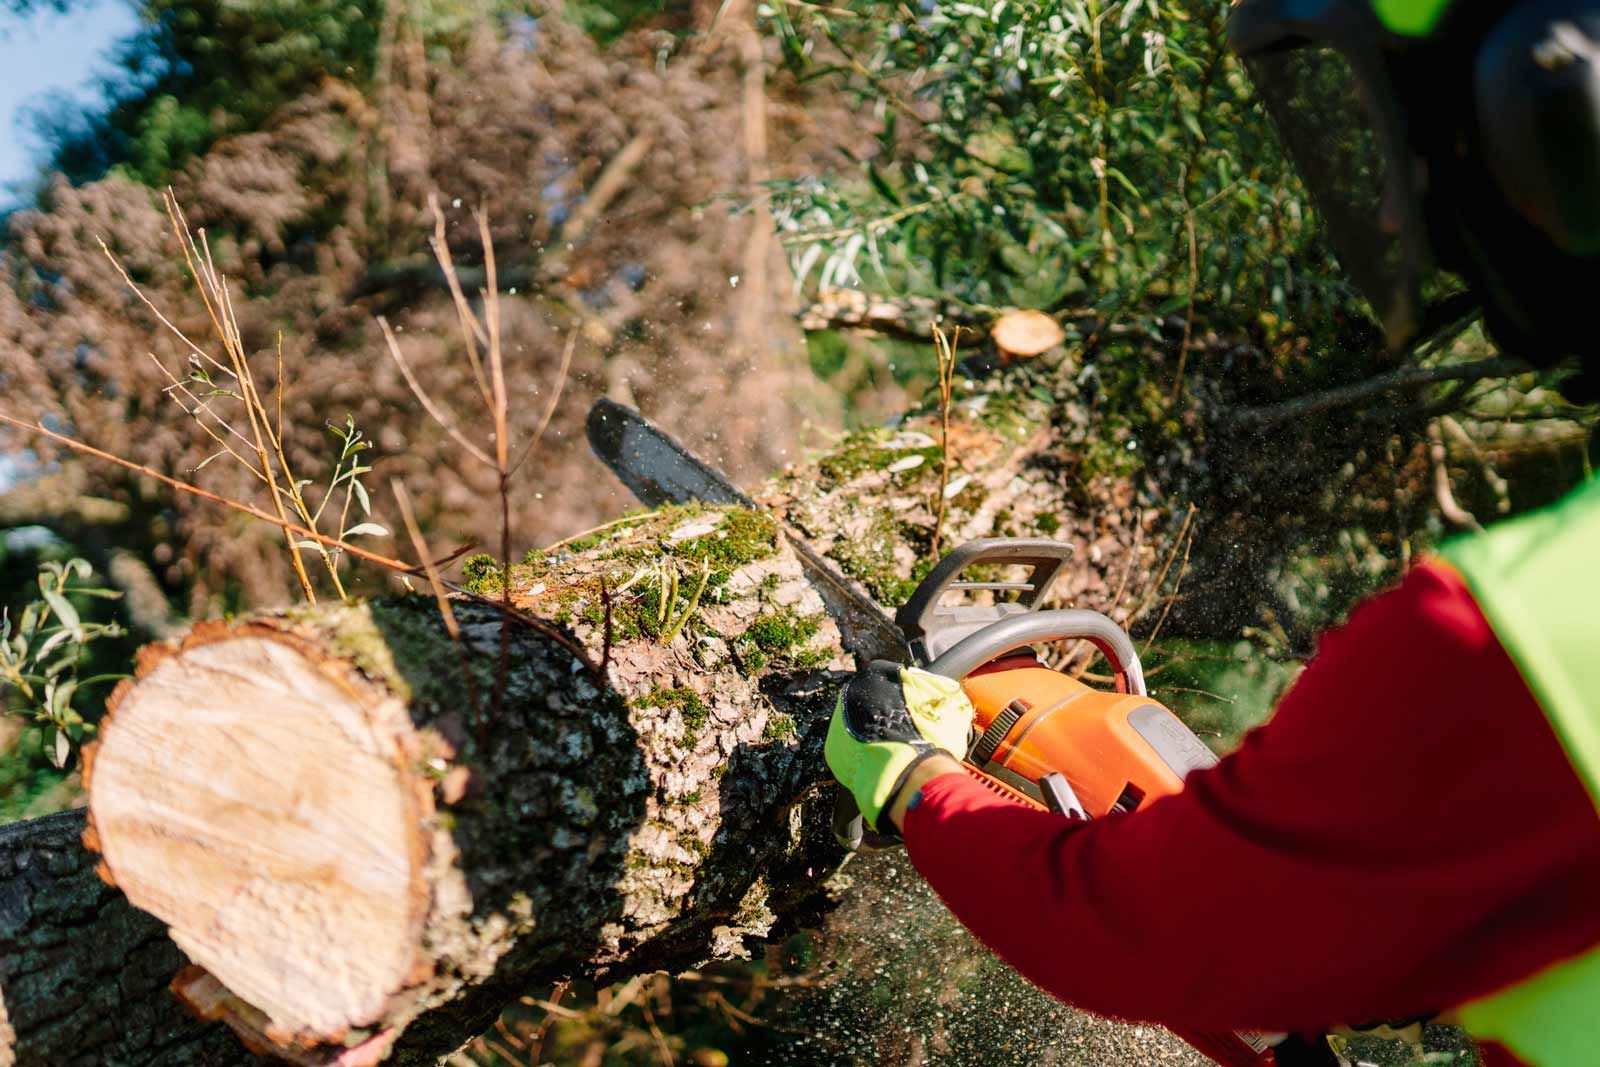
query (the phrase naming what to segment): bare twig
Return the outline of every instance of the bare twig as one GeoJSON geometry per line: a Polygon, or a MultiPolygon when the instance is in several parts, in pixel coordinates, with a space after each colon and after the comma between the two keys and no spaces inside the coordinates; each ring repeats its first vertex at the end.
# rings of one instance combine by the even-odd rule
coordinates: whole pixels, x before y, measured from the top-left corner
{"type": "Polygon", "coordinates": [[[643,521],[649,518],[651,513],[647,512],[641,514],[627,515],[606,522],[566,537],[545,547],[541,551],[547,554],[552,553],[565,546],[593,535],[623,525],[643,521]]]}
{"type": "Polygon", "coordinates": [[[1473,514],[1461,506],[1455,498],[1448,469],[1448,452],[1445,446],[1438,419],[1428,424],[1427,433],[1429,445],[1429,456],[1433,471],[1434,494],[1442,516],[1453,525],[1481,532],[1482,527],[1473,514]]]}
{"type": "Polygon", "coordinates": [[[478,349],[479,344],[488,344],[482,328],[473,315],[463,293],[448,246],[444,215],[436,197],[430,194],[429,205],[435,221],[434,234],[430,243],[451,295],[466,342],[468,358],[485,405],[492,404],[489,385],[485,377],[478,349]]]}
{"type": "Polygon", "coordinates": [[[524,462],[532,455],[547,429],[553,417],[560,400],[570,373],[570,368],[578,337],[578,330],[573,330],[569,335],[563,353],[555,385],[545,410],[530,439],[516,462],[512,464],[510,473],[514,475],[524,462]]]}
{"type": "MultiPolygon", "coordinates": [[[[184,256],[185,262],[228,360],[225,370],[238,382],[251,430],[250,440],[261,472],[266,480],[296,577],[308,602],[315,604],[316,595],[300,553],[299,544],[287,528],[288,516],[281,497],[277,471],[269,454],[268,441],[278,447],[270,426],[261,426],[265,415],[254,392],[236,321],[232,314],[225,282],[218,276],[203,229],[199,235],[205,251],[197,246],[174,194],[170,188],[163,194],[168,218],[184,256]]],[[[201,350],[163,317],[163,322],[193,350],[201,350]]],[[[285,465],[282,472],[294,492],[294,479],[285,465]]],[[[224,366],[208,354],[202,353],[209,362],[220,367],[224,366]]],[[[140,297],[148,306],[152,303],[140,293],[140,297]]],[[[301,507],[302,518],[310,518],[301,507]]],[[[314,523],[306,522],[307,526],[314,531],[314,523]]],[[[337,583],[337,574],[328,563],[337,583]]],[[[118,270],[127,278],[119,263],[118,270]]],[[[329,559],[323,549],[324,562],[329,559]]]]}
{"type": "Polygon", "coordinates": [[[338,548],[354,556],[399,573],[412,574],[419,573],[419,567],[368,550],[338,538],[327,536],[285,518],[281,518],[248,504],[225,497],[77,440],[50,430],[37,421],[29,422],[0,412],[0,423],[39,434],[75,451],[154,479],[185,494],[209,501],[269,523],[299,537],[314,540],[325,547],[338,548]]]}
{"type": "Polygon", "coordinates": [[[1453,418],[1448,415],[1442,415],[1436,420],[1441,432],[1467,449],[1479,463],[1484,478],[1496,497],[1498,511],[1503,514],[1510,511],[1511,505],[1508,482],[1495,468],[1490,459],[1479,446],[1477,441],[1453,418]]]}
{"type": "Polygon", "coordinates": [[[198,466],[227,454],[268,487],[278,526],[283,532],[295,575],[308,602],[315,603],[316,595],[300,553],[307,543],[288,532],[291,524],[310,530],[310,542],[319,555],[338,596],[345,596],[337,554],[330,554],[317,526],[323,507],[312,510],[304,498],[301,481],[296,478],[284,445],[284,407],[286,390],[281,332],[277,339],[277,400],[275,417],[262,398],[250,366],[226,277],[218,271],[204,230],[192,231],[170,187],[163,195],[168,220],[213,329],[227,359],[218,360],[190,339],[142,292],[102,240],[101,248],[117,273],[134,294],[187,349],[197,371],[193,378],[209,385],[208,364],[234,380],[238,388],[215,391],[203,399],[151,353],[151,357],[171,383],[163,389],[221,449],[198,466]],[[212,408],[209,397],[220,393],[243,403],[250,427],[248,436],[212,408]],[[255,457],[250,459],[224,440],[218,430],[240,440],[255,457]],[[285,501],[291,505],[300,523],[290,524],[285,501]]]}
{"type": "Polygon", "coordinates": [[[600,591],[603,610],[603,640],[600,670],[602,674],[608,669],[612,653],[614,640],[614,624],[612,595],[610,590],[608,577],[602,573],[600,580],[600,591]]]}
{"type": "Polygon", "coordinates": [[[650,998],[646,996],[639,1001],[644,1020],[660,1055],[667,1067],[675,1067],[675,1059],[666,1038],[656,1020],[650,1004],[650,998]]]}
{"type": "Polygon", "coordinates": [[[1188,508],[1183,519],[1174,544],[1156,579],[1141,597],[1140,604],[1126,619],[1129,627],[1148,610],[1152,597],[1158,594],[1164,584],[1172,566],[1177,558],[1181,547],[1184,551],[1187,560],[1187,536],[1197,509],[1192,503],[1188,508]]]}
{"type": "Polygon", "coordinates": [[[1174,383],[1169,405],[1175,406],[1182,395],[1187,358],[1192,344],[1195,313],[1195,301],[1199,275],[1198,258],[1198,247],[1194,209],[1187,206],[1187,192],[1185,188],[1184,197],[1186,203],[1185,222],[1188,244],[1188,261],[1189,277],[1185,316],[1174,383]]]}
{"type": "Polygon", "coordinates": [[[425,573],[438,605],[441,617],[452,640],[460,642],[460,629],[449,599],[416,520],[410,497],[403,483],[398,479],[391,478],[391,483],[406,529],[418,557],[423,560],[425,573]]]}
{"type": "Polygon", "coordinates": [[[1140,655],[1146,654],[1154,643],[1178,598],[1187,569],[1194,537],[1190,536],[1183,540],[1183,556],[1172,592],[1167,596],[1162,612],[1147,638],[1140,655]]]}
{"type": "Polygon", "coordinates": [[[277,336],[276,352],[277,360],[276,398],[277,404],[277,437],[280,443],[283,439],[284,408],[288,384],[284,372],[283,345],[283,336],[280,330],[277,336]]]}
{"type": "Polygon", "coordinates": [[[1110,610],[1114,610],[1122,604],[1122,600],[1133,571],[1139,560],[1145,532],[1144,512],[1141,508],[1135,530],[1135,540],[1128,554],[1128,561],[1118,585],[1117,589],[1109,601],[1110,610]]]}
{"type": "MultiPolygon", "coordinates": [[[[509,407],[502,350],[497,282],[497,267],[487,215],[479,208],[475,213],[485,260],[486,286],[480,293],[484,303],[484,324],[488,337],[488,354],[492,402],[490,406],[495,446],[495,464],[501,515],[501,541],[500,564],[502,601],[509,607],[511,576],[510,466],[508,421],[509,407]]],[[[509,676],[510,656],[510,626],[508,618],[502,617],[498,666],[490,722],[496,721],[501,711],[509,676]]]]}
{"type": "Polygon", "coordinates": [[[211,427],[204,422],[202,415],[210,417],[224,430],[248,444],[248,440],[235,428],[211,408],[208,402],[201,399],[180,379],[175,376],[153,353],[148,353],[149,357],[168,379],[171,384],[162,390],[215,442],[256,478],[264,483],[266,478],[249,460],[238,452],[211,427]],[[194,406],[189,408],[175,393],[187,398],[194,406]]]}
{"type": "Polygon", "coordinates": [[[940,400],[941,436],[941,468],[931,549],[934,560],[939,557],[942,545],[943,528],[947,511],[946,493],[952,461],[949,436],[949,426],[957,348],[960,336],[960,326],[955,327],[953,335],[947,336],[941,327],[935,326],[933,333],[938,364],[940,400]]]}
{"type": "MultiPolygon", "coordinates": [[[[329,548],[336,548],[398,574],[413,576],[425,573],[425,567],[386,557],[341,539],[324,535],[290,521],[281,521],[262,509],[211,492],[67,436],[51,431],[38,422],[29,422],[0,412],[0,423],[43,436],[79,453],[113,464],[158,481],[178,491],[225,507],[287,530],[297,536],[312,539],[329,548]]],[[[583,646],[549,623],[520,610],[472,592],[452,583],[444,582],[446,588],[459,597],[503,611],[571,652],[588,669],[599,677],[599,672],[583,646]]]]}
{"type": "Polygon", "coordinates": [[[493,461],[489,455],[462,434],[453,420],[436,405],[431,397],[415,377],[404,357],[394,334],[385,317],[379,315],[378,322],[383,333],[390,353],[411,390],[428,413],[468,455],[487,465],[493,465],[493,461]]]}
{"type": "Polygon", "coordinates": [[[654,144],[654,135],[649,131],[635,136],[614,156],[604,166],[579,205],[561,228],[560,235],[563,241],[577,243],[617,197],[629,187],[631,177],[648,155],[654,144]]]}
{"type": "Polygon", "coordinates": [[[391,487],[396,497],[403,521],[419,559],[424,561],[423,565],[441,617],[457,653],[459,664],[475,718],[481,718],[481,710],[469,660],[462,642],[459,624],[416,518],[409,494],[400,479],[391,479],[391,487]]]}

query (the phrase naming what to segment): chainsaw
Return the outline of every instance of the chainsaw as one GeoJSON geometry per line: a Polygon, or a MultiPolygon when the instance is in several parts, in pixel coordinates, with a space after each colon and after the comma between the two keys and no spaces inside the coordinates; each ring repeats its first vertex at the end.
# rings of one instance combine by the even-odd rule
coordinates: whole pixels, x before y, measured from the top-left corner
{"type": "MultiPolygon", "coordinates": [[[[804,571],[838,623],[844,645],[860,660],[889,659],[958,680],[977,709],[962,768],[984,786],[1015,803],[1080,821],[1133,811],[1181,790],[1188,773],[1217,764],[1217,756],[1170,711],[1150,698],[1136,647],[1126,631],[1103,613],[1044,607],[1053,582],[1072,557],[1071,546],[1046,539],[996,538],[968,541],[945,555],[891,620],[866,593],[778,520],[804,571]],[[1114,677],[1112,690],[1098,689],[1041,662],[1032,647],[1066,641],[1086,641],[1106,658],[1114,677]]],[[[645,504],[693,502],[758,508],[755,502],[634,410],[603,398],[590,411],[587,429],[592,449],[645,504]]],[[[1339,1062],[1321,1040],[1228,1031],[1178,1034],[1224,1067],[1308,1067],[1339,1062]]],[[[840,789],[834,815],[834,834],[848,850],[886,848],[899,843],[867,830],[849,792],[840,789]]]]}

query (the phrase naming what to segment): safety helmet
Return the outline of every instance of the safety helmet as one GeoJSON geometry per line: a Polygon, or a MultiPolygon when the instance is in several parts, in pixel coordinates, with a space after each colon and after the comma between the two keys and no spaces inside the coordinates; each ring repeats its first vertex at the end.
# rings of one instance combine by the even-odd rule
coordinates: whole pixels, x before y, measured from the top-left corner
{"type": "Polygon", "coordinates": [[[1577,400],[1600,392],[1600,0],[1240,0],[1229,19],[1229,42],[1242,59],[1324,221],[1339,260],[1380,318],[1391,350],[1400,351],[1416,338],[1434,305],[1452,293],[1440,270],[1458,274],[1483,312],[1490,335],[1504,352],[1545,367],[1575,354],[1583,366],[1566,390],[1577,400]]]}

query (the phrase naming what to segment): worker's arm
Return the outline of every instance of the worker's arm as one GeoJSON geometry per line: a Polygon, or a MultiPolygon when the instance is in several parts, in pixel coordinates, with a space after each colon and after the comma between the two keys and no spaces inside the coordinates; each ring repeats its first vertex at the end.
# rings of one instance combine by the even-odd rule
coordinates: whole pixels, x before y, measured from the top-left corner
{"type": "Polygon", "coordinates": [[[1509,983],[1600,940],[1600,821],[1524,683],[1454,573],[1429,565],[1360,609],[1346,627],[1329,635],[1268,726],[1255,730],[1220,766],[1191,775],[1185,791],[1130,814],[1080,824],[1005,802],[948,764],[926,761],[888,816],[901,816],[911,859],[958,917],[1008,962],[1048,991],[1092,1011],[1189,1027],[1256,1027],[1292,1030],[1440,1010],[1509,983]]]}

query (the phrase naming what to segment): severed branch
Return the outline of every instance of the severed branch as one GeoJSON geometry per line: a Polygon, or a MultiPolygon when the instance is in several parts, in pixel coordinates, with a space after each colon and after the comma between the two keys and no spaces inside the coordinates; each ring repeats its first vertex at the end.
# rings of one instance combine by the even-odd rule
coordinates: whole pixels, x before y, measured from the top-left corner
{"type": "Polygon", "coordinates": [[[799,313],[800,326],[807,331],[830,330],[858,330],[906,340],[932,342],[935,329],[959,328],[970,337],[985,338],[993,315],[978,309],[923,297],[882,297],[851,289],[827,289],[799,313]]]}
{"type": "Polygon", "coordinates": [[[1486,379],[1514,377],[1534,369],[1524,361],[1502,357],[1494,357],[1466,363],[1403,367],[1362,381],[1325,390],[1277,403],[1248,408],[1236,409],[1223,418],[1237,429],[1257,430],[1343,407],[1389,392],[1449,381],[1474,382],[1486,379]]]}

